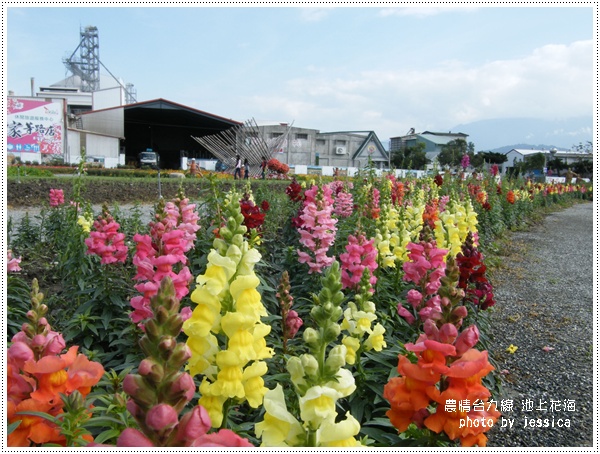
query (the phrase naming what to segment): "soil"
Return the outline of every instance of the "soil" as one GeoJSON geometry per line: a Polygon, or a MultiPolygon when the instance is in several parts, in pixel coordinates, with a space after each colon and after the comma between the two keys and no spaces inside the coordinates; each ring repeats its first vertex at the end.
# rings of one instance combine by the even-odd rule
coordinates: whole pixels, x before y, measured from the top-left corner
{"type": "MultiPolygon", "coordinates": [[[[90,179],[85,181],[81,191],[81,196],[92,204],[115,203],[147,203],[156,202],[159,195],[157,180],[143,179],[126,181],[122,180],[111,181],[90,179]]],[[[73,191],[73,185],[77,180],[71,177],[41,178],[22,179],[18,182],[12,178],[7,181],[7,204],[9,208],[18,207],[30,207],[39,206],[47,203],[50,189],[63,189],[66,201],[72,199],[73,191]]],[[[162,179],[161,184],[161,193],[163,197],[169,199],[176,196],[182,180],[174,179],[162,179]]],[[[186,182],[184,191],[188,195],[196,195],[201,188],[207,185],[202,182],[186,182]]]]}
{"type": "MultiPolygon", "coordinates": [[[[94,205],[111,204],[116,202],[120,204],[149,203],[155,203],[159,197],[159,187],[157,179],[143,178],[121,179],[109,180],[105,178],[96,180],[92,177],[85,179],[81,191],[82,198],[94,205]]],[[[79,180],[70,176],[57,176],[53,178],[22,178],[19,183],[16,179],[8,179],[6,186],[8,208],[27,207],[37,207],[48,203],[50,189],[63,189],[65,201],[72,200],[74,185],[79,180]]],[[[205,178],[197,180],[173,178],[161,178],[160,185],[160,195],[168,200],[176,196],[180,187],[183,186],[185,195],[192,199],[197,199],[201,193],[209,188],[209,181],[205,178]]],[[[276,185],[281,189],[281,181],[255,181],[251,184],[263,184],[276,185]]],[[[227,191],[230,183],[226,180],[221,180],[219,187],[221,191],[227,191]]]]}

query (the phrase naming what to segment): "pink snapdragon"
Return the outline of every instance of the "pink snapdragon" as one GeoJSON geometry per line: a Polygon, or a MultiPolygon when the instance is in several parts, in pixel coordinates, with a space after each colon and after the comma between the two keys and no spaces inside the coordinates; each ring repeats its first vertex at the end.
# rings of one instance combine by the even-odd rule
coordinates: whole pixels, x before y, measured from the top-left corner
{"type": "MultiPolygon", "coordinates": [[[[145,325],[145,333],[139,343],[145,357],[140,363],[136,373],[127,375],[123,381],[123,390],[129,397],[127,409],[137,422],[137,428],[126,428],[120,435],[117,441],[117,447],[252,447],[249,441],[226,429],[222,429],[215,433],[207,434],[212,426],[208,411],[198,404],[182,415],[195,395],[196,385],[191,375],[183,369],[193,353],[185,343],[176,340],[185,319],[171,279],[167,277],[159,283],[159,287],[150,301],[148,308],[150,315],[145,325]]],[[[108,447],[107,445],[89,444],[90,447],[108,447]]]]}
{"type": "Polygon", "coordinates": [[[57,207],[65,203],[64,197],[64,193],[62,189],[50,189],[49,196],[49,203],[51,207],[57,207]]]}
{"type": "Polygon", "coordinates": [[[19,265],[22,260],[20,256],[19,258],[13,257],[12,250],[9,249],[7,252],[7,271],[10,272],[17,272],[21,271],[21,267],[19,265]]]}
{"type": "Polygon", "coordinates": [[[355,236],[349,235],[345,253],[340,254],[341,270],[341,279],[343,288],[351,288],[355,289],[358,285],[362,277],[365,268],[369,269],[369,282],[373,287],[378,280],[373,273],[378,266],[376,261],[377,257],[377,250],[374,246],[374,239],[367,240],[363,234],[359,234],[355,236]]]}
{"type": "Polygon", "coordinates": [[[110,214],[106,206],[102,213],[93,224],[93,229],[90,233],[89,237],[84,240],[87,247],[86,254],[94,254],[101,257],[101,264],[124,263],[127,259],[128,248],[125,244],[125,234],[118,232],[120,226],[110,214]]]}
{"type": "MultiPolygon", "coordinates": [[[[407,301],[418,314],[422,322],[430,319],[437,320],[441,318],[442,311],[448,301],[437,294],[441,286],[441,278],[445,275],[446,267],[444,260],[447,250],[438,248],[435,241],[417,243],[409,243],[407,247],[409,260],[403,264],[404,275],[403,279],[415,284],[417,288],[409,290],[407,297],[407,301]]],[[[398,307],[398,313],[410,324],[414,323],[416,316],[400,303],[398,307]]]]}
{"type": "MultiPolygon", "coordinates": [[[[133,322],[143,325],[143,321],[151,317],[150,300],[156,293],[163,278],[169,277],[173,283],[177,299],[181,299],[189,293],[189,285],[193,277],[187,265],[188,261],[185,254],[194,246],[199,218],[194,210],[195,206],[180,194],[176,199],[163,205],[159,204],[155,217],[155,221],[150,223],[150,235],[135,234],[133,239],[136,244],[136,252],[133,258],[133,263],[136,267],[137,273],[133,279],[140,282],[134,286],[142,294],[131,298],[131,304],[134,309],[130,316],[133,322]]],[[[183,319],[188,319],[192,312],[188,307],[182,310],[183,319]]]]}
{"type": "Polygon", "coordinates": [[[338,219],[332,218],[333,205],[332,192],[331,188],[327,184],[320,188],[314,184],[312,188],[306,191],[303,209],[299,217],[301,224],[298,230],[300,234],[300,242],[309,252],[298,250],[299,262],[309,264],[309,274],[315,273],[320,273],[323,268],[330,266],[335,259],[326,255],[330,247],[334,243],[337,230],[336,224],[338,219]]]}
{"type": "Polygon", "coordinates": [[[338,192],[334,202],[334,212],[337,216],[343,218],[348,217],[353,214],[354,204],[353,197],[350,192],[346,192],[342,190],[343,191],[338,192]]]}
{"type": "Polygon", "coordinates": [[[463,169],[464,170],[465,170],[469,167],[470,163],[470,158],[468,154],[464,154],[461,160],[461,165],[463,169]]]}

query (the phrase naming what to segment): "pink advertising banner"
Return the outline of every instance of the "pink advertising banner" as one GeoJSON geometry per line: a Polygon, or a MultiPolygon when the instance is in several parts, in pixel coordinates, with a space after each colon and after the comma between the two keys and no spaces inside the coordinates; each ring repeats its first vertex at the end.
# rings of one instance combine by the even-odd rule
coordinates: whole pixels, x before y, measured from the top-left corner
{"type": "Polygon", "coordinates": [[[7,151],[14,153],[22,152],[48,154],[63,154],[63,106],[62,101],[47,101],[43,100],[8,97],[7,126],[7,151]]]}

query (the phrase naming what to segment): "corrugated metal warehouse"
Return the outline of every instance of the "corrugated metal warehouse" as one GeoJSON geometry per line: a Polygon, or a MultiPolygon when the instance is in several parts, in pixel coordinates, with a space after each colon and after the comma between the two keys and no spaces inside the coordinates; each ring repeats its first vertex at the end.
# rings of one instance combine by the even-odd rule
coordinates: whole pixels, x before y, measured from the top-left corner
{"type": "Polygon", "coordinates": [[[136,163],[139,153],[149,148],[158,153],[161,159],[161,167],[174,169],[181,168],[181,157],[200,158],[215,158],[193,138],[216,134],[235,126],[239,126],[241,123],[163,99],[156,99],[148,101],[81,113],[80,116],[82,129],[124,138],[120,145],[120,153],[125,155],[125,163],[136,163]]]}

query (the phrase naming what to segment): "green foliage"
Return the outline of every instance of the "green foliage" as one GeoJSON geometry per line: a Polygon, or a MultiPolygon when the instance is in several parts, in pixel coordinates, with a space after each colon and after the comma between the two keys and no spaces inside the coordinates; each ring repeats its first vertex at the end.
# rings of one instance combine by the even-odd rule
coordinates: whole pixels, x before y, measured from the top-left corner
{"type": "Polygon", "coordinates": [[[53,173],[49,170],[37,166],[16,165],[12,166],[7,166],[7,176],[12,177],[21,177],[19,178],[28,177],[52,177],[53,173]]]}
{"type": "Polygon", "coordinates": [[[409,169],[420,170],[425,168],[425,167],[430,161],[426,156],[425,150],[426,146],[424,142],[417,142],[415,146],[407,147],[403,150],[397,150],[392,152],[392,157],[391,161],[394,167],[402,169],[409,169]]]}
{"type": "Polygon", "coordinates": [[[30,293],[30,288],[24,279],[19,274],[9,273],[7,277],[7,328],[8,342],[20,330],[23,323],[27,322],[26,315],[31,306],[30,293]]]}
{"type": "Polygon", "coordinates": [[[438,154],[437,159],[441,166],[458,167],[464,154],[466,154],[469,148],[469,144],[463,139],[459,138],[451,141],[442,147],[442,151],[438,154]]]}

